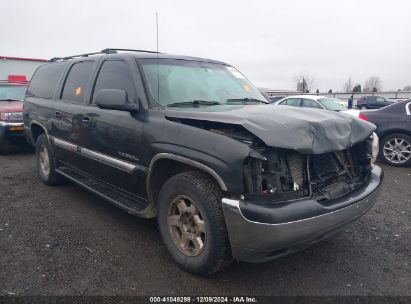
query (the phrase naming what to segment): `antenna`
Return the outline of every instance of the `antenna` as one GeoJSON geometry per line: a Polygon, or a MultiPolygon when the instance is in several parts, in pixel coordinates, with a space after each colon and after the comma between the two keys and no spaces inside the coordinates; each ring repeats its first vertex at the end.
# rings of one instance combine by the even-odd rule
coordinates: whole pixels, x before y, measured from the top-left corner
{"type": "Polygon", "coordinates": [[[156,12],[156,49],[158,53],[159,47],[159,42],[158,35],[159,37],[158,22],[158,12],[156,12]]]}
{"type": "Polygon", "coordinates": [[[156,12],[156,41],[157,59],[156,65],[157,75],[157,93],[158,103],[160,103],[160,85],[159,83],[160,79],[159,74],[158,57],[159,42],[158,35],[159,32],[158,27],[158,12],[156,12]]]}

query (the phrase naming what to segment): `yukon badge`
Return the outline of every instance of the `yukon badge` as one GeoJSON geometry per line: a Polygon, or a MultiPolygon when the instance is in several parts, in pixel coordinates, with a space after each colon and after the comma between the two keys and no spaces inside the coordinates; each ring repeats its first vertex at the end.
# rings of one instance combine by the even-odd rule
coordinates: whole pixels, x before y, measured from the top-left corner
{"type": "Polygon", "coordinates": [[[119,156],[132,160],[137,161],[139,161],[139,158],[137,156],[131,155],[130,154],[119,151],[118,152],[119,156]]]}

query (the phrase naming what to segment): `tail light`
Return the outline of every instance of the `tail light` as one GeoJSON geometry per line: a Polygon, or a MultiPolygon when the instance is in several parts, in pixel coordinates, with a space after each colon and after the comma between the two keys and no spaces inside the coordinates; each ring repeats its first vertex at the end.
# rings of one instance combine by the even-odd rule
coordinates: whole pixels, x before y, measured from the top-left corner
{"type": "Polygon", "coordinates": [[[369,120],[367,116],[363,114],[360,113],[359,116],[359,118],[364,120],[367,121],[369,120]]]}

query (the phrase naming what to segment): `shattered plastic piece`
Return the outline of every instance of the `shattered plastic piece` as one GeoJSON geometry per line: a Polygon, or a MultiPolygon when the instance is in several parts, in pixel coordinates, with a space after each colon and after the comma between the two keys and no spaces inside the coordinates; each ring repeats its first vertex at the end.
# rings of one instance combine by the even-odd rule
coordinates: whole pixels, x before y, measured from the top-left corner
{"type": "Polygon", "coordinates": [[[93,250],[87,247],[85,247],[86,249],[87,250],[91,253],[93,253],[93,250]]]}

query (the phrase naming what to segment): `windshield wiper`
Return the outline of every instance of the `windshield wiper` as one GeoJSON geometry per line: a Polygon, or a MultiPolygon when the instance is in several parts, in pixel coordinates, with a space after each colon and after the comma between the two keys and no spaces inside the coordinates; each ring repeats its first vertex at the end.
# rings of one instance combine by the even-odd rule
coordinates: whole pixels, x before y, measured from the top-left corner
{"type": "Polygon", "coordinates": [[[5,99],[1,99],[0,97],[0,100],[5,101],[23,101],[19,99],[11,99],[9,98],[5,99]]]}
{"type": "Polygon", "coordinates": [[[227,99],[226,102],[229,103],[241,102],[244,103],[263,103],[267,104],[270,102],[254,98],[238,98],[236,99],[227,99]]]}
{"type": "Polygon", "coordinates": [[[178,102],[172,103],[167,105],[167,107],[173,107],[184,106],[201,105],[208,105],[206,106],[218,105],[222,103],[216,101],[198,100],[191,100],[193,101],[178,102]]]}

